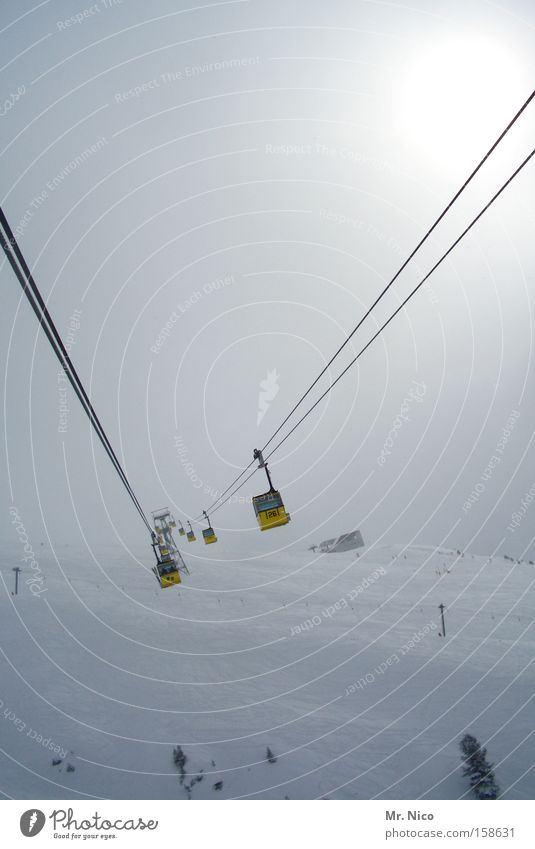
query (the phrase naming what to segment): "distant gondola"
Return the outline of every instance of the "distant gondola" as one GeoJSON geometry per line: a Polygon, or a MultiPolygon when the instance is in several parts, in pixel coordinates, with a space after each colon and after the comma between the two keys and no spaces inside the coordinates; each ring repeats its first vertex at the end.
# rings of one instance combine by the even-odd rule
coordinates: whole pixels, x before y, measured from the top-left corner
{"type": "Polygon", "coordinates": [[[188,520],[187,524],[189,525],[189,530],[186,535],[189,542],[193,542],[196,541],[196,537],[192,528],[191,524],[188,520]]]}

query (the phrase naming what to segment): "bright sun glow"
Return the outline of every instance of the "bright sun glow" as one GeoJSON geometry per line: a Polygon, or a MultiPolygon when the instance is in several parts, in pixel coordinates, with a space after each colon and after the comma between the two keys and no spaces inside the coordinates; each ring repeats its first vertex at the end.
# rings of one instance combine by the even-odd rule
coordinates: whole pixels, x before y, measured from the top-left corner
{"type": "Polygon", "coordinates": [[[482,151],[494,138],[520,105],[525,88],[516,57],[500,44],[476,39],[463,39],[437,44],[415,58],[404,81],[400,100],[402,125],[406,138],[424,149],[429,156],[446,164],[449,157],[455,163],[482,151]]]}

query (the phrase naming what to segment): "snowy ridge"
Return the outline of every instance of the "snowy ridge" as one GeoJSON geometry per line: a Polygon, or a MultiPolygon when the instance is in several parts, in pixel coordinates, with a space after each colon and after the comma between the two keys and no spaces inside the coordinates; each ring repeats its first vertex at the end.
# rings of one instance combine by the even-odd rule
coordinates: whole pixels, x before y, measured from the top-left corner
{"type": "Polygon", "coordinates": [[[459,798],[468,792],[461,770],[459,739],[468,731],[487,747],[504,798],[532,798],[535,788],[535,743],[532,736],[535,640],[535,566],[499,557],[488,558],[425,546],[395,546],[318,556],[296,548],[263,556],[263,539],[236,554],[236,539],[222,541],[210,562],[199,544],[183,550],[192,574],[179,588],[160,591],[140,553],[140,564],[113,547],[95,553],[95,559],[66,547],[54,555],[41,549],[39,560],[47,591],[34,598],[21,572],[20,594],[14,599],[12,568],[21,552],[4,553],[1,564],[0,622],[2,791],[16,798],[386,798],[459,798]],[[186,756],[183,782],[172,755],[178,745],[186,756]],[[439,604],[445,604],[446,638],[442,637],[439,604]]]}

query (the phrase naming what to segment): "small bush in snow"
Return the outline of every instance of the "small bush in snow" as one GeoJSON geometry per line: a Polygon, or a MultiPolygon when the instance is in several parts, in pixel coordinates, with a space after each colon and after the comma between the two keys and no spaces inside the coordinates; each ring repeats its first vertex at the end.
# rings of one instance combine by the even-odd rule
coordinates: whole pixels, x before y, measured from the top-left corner
{"type": "Polygon", "coordinates": [[[466,734],[460,742],[463,764],[463,775],[469,778],[472,790],[477,799],[496,799],[499,794],[499,788],[496,781],[493,770],[493,764],[489,764],[486,758],[487,753],[485,748],[482,748],[476,738],[470,734],[466,734]]]}
{"type": "Polygon", "coordinates": [[[184,784],[184,788],[187,794],[189,800],[192,798],[192,789],[195,785],[195,784],[199,783],[204,779],[203,771],[201,769],[200,773],[192,778],[189,784],[184,784]]]}
{"type": "Polygon", "coordinates": [[[182,746],[176,746],[173,750],[173,761],[176,767],[178,768],[180,776],[180,784],[184,784],[184,779],[186,774],[185,767],[187,761],[187,757],[181,747],[182,746]]]}
{"type": "Polygon", "coordinates": [[[277,762],[277,759],[269,747],[267,747],[266,752],[266,759],[269,763],[273,764],[277,762]]]}

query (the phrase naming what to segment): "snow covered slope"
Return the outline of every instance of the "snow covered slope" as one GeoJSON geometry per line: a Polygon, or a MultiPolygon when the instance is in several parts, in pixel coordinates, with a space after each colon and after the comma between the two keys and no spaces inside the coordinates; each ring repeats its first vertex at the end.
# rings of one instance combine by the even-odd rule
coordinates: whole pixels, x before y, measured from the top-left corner
{"type": "Polygon", "coordinates": [[[201,542],[183,548],[192,573],[179,588],[160,591],[149,569],[151,552],[137,552],[147,569],[118,548],[82,553],[66,546],[54,555],[40,547],[39,565],[46,579],[46,592],[34,597],[25,583],[29,570],[22,571],[20,595],[13,597],[13,566],[20,562],[21,550],[5,550],[1,558],[0,609],[0,700],[1,792],[13,798],[187,798],[191,776],[203,775],[189,792],[194,798],[459,798],[468,791],[460,766],[458,739],[468,730],[487,746],[504,798],[533,798],[535,793],[534,672],[535,565],[423,547],[385,547],[338,554],[315,555],[298,547],[263,554],[271,545],[284,545],[284,529],[240,542],[234,534],[205,550],[201,542]],[[173,748],[180,744],[187,758],[184,784],[173,761],[173,748]],[[446,636],[441,636],[440,603],[445,605],[446,636]],[[275,758],[266,760],[268,746],[275,758]]]}

